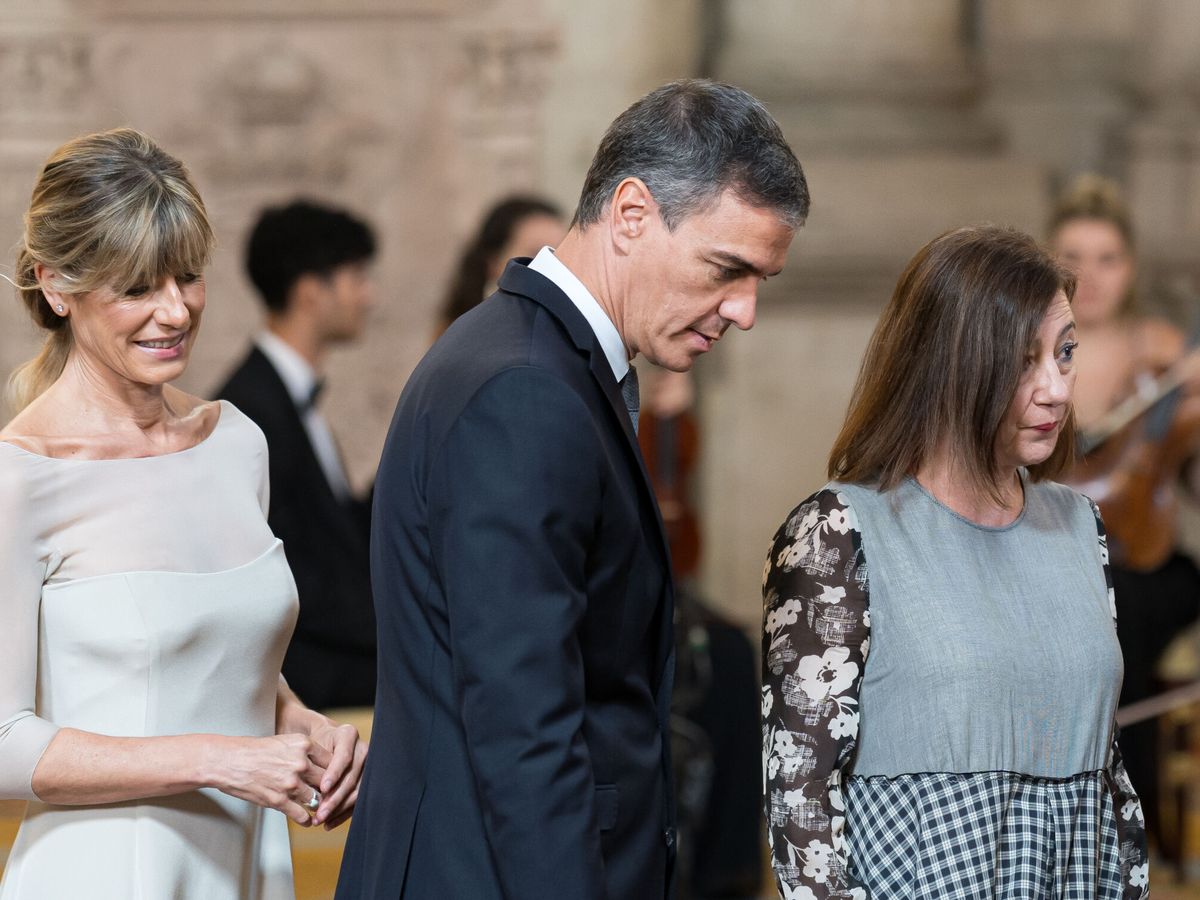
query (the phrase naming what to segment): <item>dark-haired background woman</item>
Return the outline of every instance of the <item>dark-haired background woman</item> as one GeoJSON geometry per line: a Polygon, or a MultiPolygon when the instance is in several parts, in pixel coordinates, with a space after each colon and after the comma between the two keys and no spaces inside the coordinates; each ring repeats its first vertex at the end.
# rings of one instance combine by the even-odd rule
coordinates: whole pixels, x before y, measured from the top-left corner
{"type": "Polygon", "coordinates": [[[763,705],[766,805],[775,871],[784,900],[820,898],[991,898],[1072,897],[1121,900],[1146,896],[1148,879],[1140,808],[1116,749],[1113,719],[1121,678],[1103,528],[1093,503],[1051,480],[1071,457],[1075,346],[1070,277],[1027,236],[1000,228],[951,231],[924,247],[909,264],[872,338],[843,429],[830,456],[831,483],[799,504],[775,535],[766,566],[763,705]]]}
{"type": "Polygon", "coordinates": [[[438,336],[455,320],[479,304],[492,292],[508,260],[515,257],[534,256],[545,246],[555,246],[565,233],[561,210],[548,200],[533,195],[517,195],[498,201],[484,216],[476,232],[462,252],[443,301],[437,331],[438,336]]]}

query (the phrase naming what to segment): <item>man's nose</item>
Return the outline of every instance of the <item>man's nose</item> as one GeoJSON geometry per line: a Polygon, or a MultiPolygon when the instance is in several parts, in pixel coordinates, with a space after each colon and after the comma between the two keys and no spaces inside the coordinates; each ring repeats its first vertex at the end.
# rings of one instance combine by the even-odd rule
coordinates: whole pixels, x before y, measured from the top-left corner
{"type": "Polygon", "coordinates": [[[739,289],[733,294],[724,300],[718,310],[722,318],[730,322],[743,331],[751,329],[755,323],[756,317],[757,293],[759,281],[756,277],[751,284],[739,289]]]}

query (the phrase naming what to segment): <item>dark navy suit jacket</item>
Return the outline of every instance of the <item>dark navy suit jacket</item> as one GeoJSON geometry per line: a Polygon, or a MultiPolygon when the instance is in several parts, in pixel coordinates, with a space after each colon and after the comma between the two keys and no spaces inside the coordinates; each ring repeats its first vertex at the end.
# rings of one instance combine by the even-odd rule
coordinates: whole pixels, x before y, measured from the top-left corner
{"type": "Polygon", "coordinates": [[[393,898],[497,900],[654,900],[672,895],[675,835],[669,772],[668,716],[673,671],[672,592],[666,543],[632,428],[609,363],[585,318],[553,282],[516,260],[508,265],[496,294],[452,326],[418,366],[399,400],[377,477],[372,538],[372,575],[379,632],[379,680],[372,742],[338,884],[338,900],[393,898]]]}

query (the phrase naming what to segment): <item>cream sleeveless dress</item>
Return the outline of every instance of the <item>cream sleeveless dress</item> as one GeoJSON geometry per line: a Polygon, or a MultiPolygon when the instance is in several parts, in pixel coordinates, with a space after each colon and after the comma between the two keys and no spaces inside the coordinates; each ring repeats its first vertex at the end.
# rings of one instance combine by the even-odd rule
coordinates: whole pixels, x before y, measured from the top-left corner
{"type": "Polygon", "coordinates": [[[57,806],[39,802],[31,788],[33,770],[57,728],[68,727],[115,736],[150,736],[195,733],[260,736],[274,734],[274,711],[281,664],[298,609],[295,587],[281,544],[267,527],[267,446],[256,424],[224,401],[212,435],[190,449],[157,457],[105,460],[54,460],[0,441],[0,621],[4,622],[5,652],[0,655],[0,796],[31,801],[0,883],[1,900],[34,898],[259,900],[294,896],[285,817],[210,789],[157,799],[90,806],[57,806]]]}

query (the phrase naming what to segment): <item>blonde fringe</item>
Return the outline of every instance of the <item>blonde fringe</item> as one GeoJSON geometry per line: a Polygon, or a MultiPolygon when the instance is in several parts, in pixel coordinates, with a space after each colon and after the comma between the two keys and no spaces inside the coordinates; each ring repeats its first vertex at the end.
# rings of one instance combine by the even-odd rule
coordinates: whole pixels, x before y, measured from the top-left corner
{"type": "Polygon", "coordinates": [[[37,326],[49,332],[38,356],[14,371],[7,384],[7,400],[15,416],[61,376],[73,344],[70,325],[51,311],[35,272],[39,261],[55,274],[50,286],[66,294],[83,294],[104,286],[120,293],[142,280],[153,285],[166,275],[202,271],[211,251],[213,236],[205,208],[183,165],[141,133],[128,128],[81,136],[59,147],[45,163],[33,190],[12,280],[20,301],[37,326]]]}

